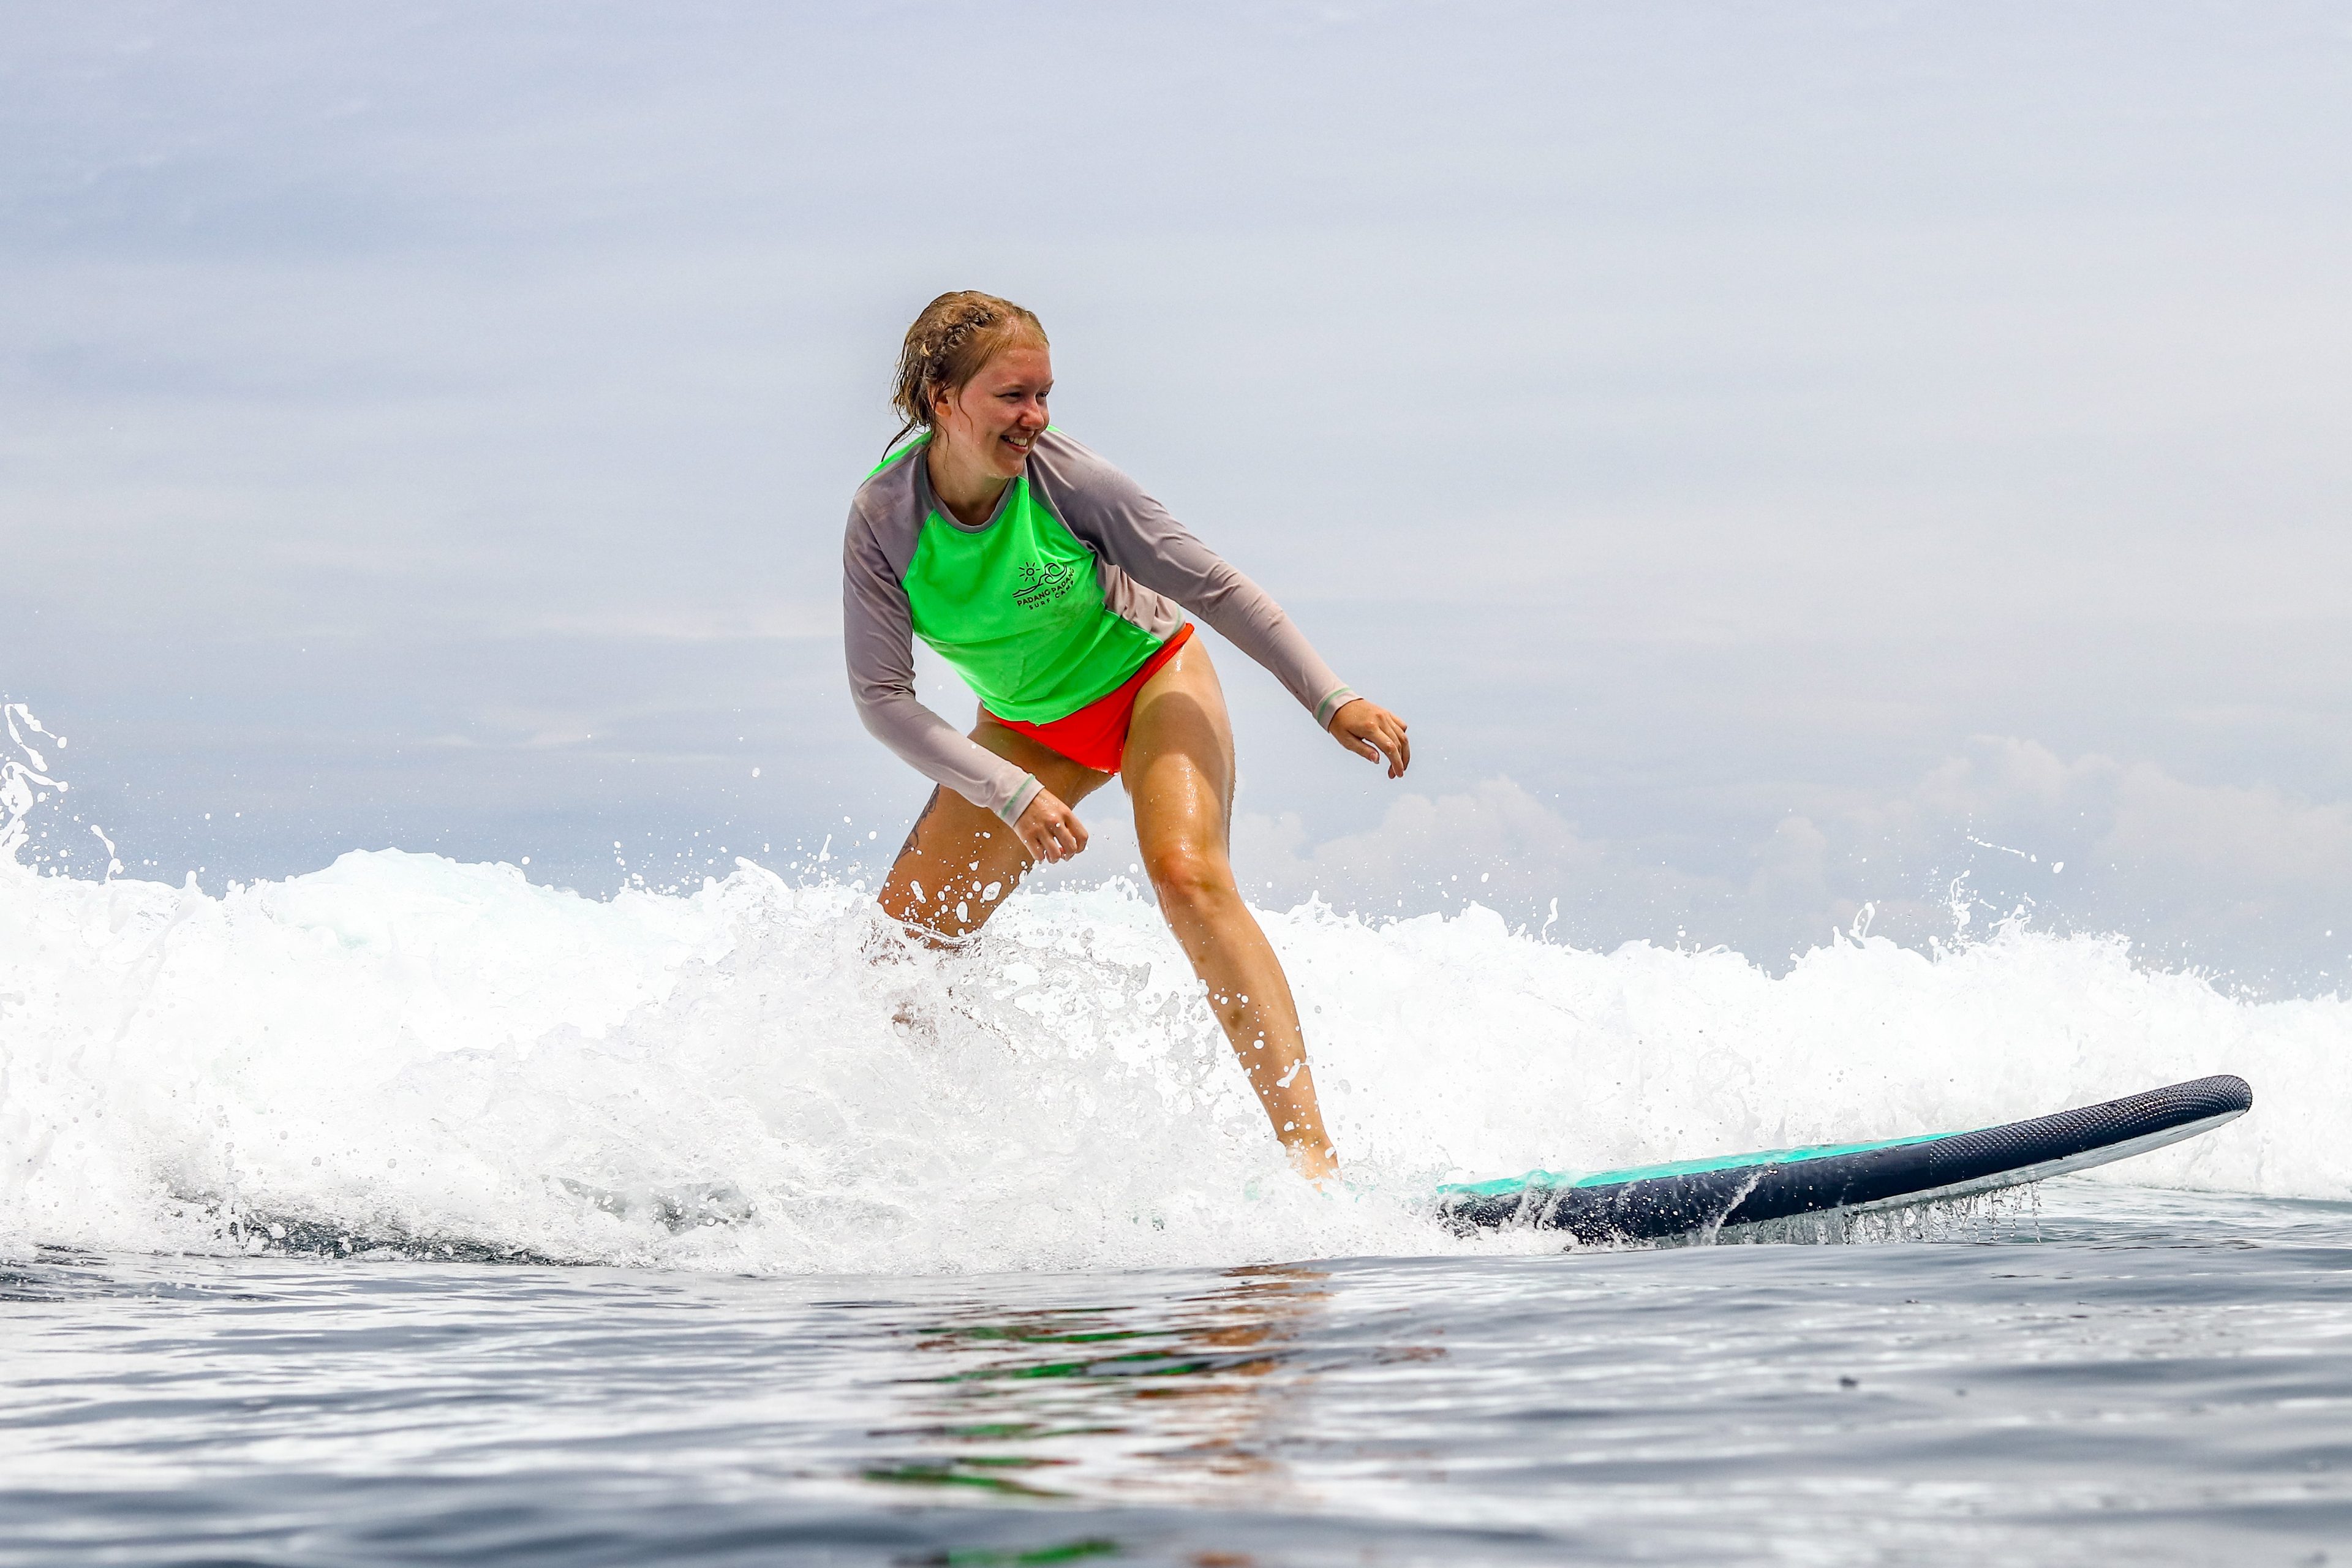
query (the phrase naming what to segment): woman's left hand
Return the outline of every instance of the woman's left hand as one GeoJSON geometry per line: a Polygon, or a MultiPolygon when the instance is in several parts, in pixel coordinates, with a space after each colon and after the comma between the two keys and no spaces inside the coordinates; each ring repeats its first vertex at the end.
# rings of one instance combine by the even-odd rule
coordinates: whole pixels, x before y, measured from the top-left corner
{"type": "Polygon", "coordinates": [[[1334,713],[1327,728],[1343,747],[1370,761],[1387,760],[1389,778],[1402,777],[1410,763],[1410,745],[1405,722],[1395,714],[1364,699],[1353,697],[1334,713]]]}

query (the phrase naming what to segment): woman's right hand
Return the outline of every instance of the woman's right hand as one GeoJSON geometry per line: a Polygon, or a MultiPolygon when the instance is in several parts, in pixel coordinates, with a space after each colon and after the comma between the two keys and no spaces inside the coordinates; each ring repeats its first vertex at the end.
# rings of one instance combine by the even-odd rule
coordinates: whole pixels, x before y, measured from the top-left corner
{"type": "Polygon", "coordinates": [[[1049,790],[1041,788],[1014,823],[1014,832],[1034,861],[1058,862],[1072,858],[1084,849],[1087,841],[1087,830],[1074,812],[1049,790]]]}

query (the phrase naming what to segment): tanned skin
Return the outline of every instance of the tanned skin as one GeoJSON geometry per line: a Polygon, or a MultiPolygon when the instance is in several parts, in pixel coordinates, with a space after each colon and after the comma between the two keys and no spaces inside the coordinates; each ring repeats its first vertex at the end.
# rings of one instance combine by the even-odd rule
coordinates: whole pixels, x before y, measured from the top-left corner
{"type": "MultiPolygon", "coordinates": [[[[1318,1183],[1338,1175],[1338,1160],[1323,1123],[1295,1002],[1278,958],[1240,894],[1229,861],[1234,745],[1221,685],[1205,647],[1195,637],[1145,683],[1137,700],[1118,774],[1129,796],[1144,869],[1276,1132],[1299,1172],[1318,1183]]],[[[1088,836],[1072,807],[1111,779],[982,714],[971,735],[979,744],[1034,775],[1044,786],[1013,826],[950,791],[937,790],[900,850],[879,897],[884,910],[917,931],[954,939],[976,931],[1036,861],[1063,862],[1085,849],[1088,836]]],[[[962,387],[942,394],[934,404],[934,437],[924,453],[934,494],[968,525],[984,523],[1045,426],[1053,371],[1044,344],[1007,346],[962,387]]],[[[1405,723],[1391,711],[1358,698],[1337,710],[1328,728],[1341,745],[1402,778],[1411,761],[1405,723]]]]}

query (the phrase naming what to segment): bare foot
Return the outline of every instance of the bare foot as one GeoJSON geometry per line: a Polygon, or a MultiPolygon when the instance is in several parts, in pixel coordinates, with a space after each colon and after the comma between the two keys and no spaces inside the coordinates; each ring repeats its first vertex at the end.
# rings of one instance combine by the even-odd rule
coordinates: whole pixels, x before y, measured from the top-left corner
{"type": "Polygon", "coordinates": [[[1286,1145],[1286,1152],[1292,1166],[1307,1182],[1321,1191],[1329,1192],[1340,1178],[1340,1168],[1335,1152],[1328,1142],[1314,1144],[1294,1143],[1286,1145]]]}

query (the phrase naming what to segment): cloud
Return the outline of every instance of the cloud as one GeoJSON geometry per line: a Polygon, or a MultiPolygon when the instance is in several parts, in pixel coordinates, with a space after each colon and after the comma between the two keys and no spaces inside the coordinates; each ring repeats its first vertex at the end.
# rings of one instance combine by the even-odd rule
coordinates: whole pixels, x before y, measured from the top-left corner
{"type": "Polygon", "coordinates": [[[2093,752],[2068,761],[2036,742],[1984,735],[1971,741],[1969,752],[1933,769],[1906,798],[1854,817],[1916,839],[1966,822],[1981,837],[2019,838],[2034,859],[2063,858],[2071,844],[2082,859],[2139,877],[2188,877],[2208,890],[2262,894],[2352,887],[2352,803],[2311,802],[2269,785],[2195,784],[2147,761],[2127,763],[2093,752]]]}
{"type": "Polygon", "coordinates": [[[1540,868],[1536,879],[1554,888],[1599,868],[1608,847],[1580,836],[1574,826],[1508,777],[1483,780],[1470,793],[1433,798],[1414,793],[1392,803],[1377,826],[1309,846],[1300,814],[1242,815],[1234,830],[1236,860],[1250,867],[1252,879],[1264,876],[1312,893],[1328,888],[1357,900],[1423,902],[1432,892],[1458,888],[1462,875],[1502,871],[1515,887],[1540,868]]]}
{"type": "MultiPolygon", "coordinates": [[[[1324,896],[1399,914],[1477,900],[1585,943],[1683,935],[1777,959],[1861,915],[1915,942],[1950,936],[1953,907],[2158,933],[2182,952],[2291,952],[2343,875],[2347,636],[2345,493],[2340,96],[2286,33],[2254,35],[2222,16],[2130,38],[2053,12],[1995,37],[1932,15],[1727,20],[1700,37],[1636,8],[1366,16],[1336,30],[1281,6],[1071,10],[1065,26],[908,57],[899,12],[572,13],[558,53],[530,15],[50,8],[10,35],[0,287],[19,308],[0,323],[0,680],[80,733],[75,793],[162,863],[274,875],[314,868],[357,842],[534,858],[533,872],[602,887],[615,837],[823,843],[847,815],[891,846],[929,789],[856,729],[830,638],[845,501],[890,429],[887,370],[908,313],[942,286],[981,282],[1036,305],[1055,331],[1061,416],[1283,598],[1347,678],[1415,719],[1420,795],[1331,771],[1328,741],[1223,650],[1248,782],[1242,860],[1261,898],[1324,896]],[[1001,67],[1055,79],[1064,178],[1052,236],[984,182],[928,189],[929,247],[903,242],[904,111],[1001,67]]],[[[1108,798],[1092,876],[1133,859],[1108,798]]],[[[971,696],[925,679],[959,721],[971,696]]]]}
{"type": "Polygon", "coordinates": [[[2352,889],[2352,803],[2315,804],[2296,800],[2273,788],[2189,784],[2148,765],[2125,770],[2116,791],[2113,820],[2100,850],[2111,856],[2192,871],[2213,883],[2263,895],[2304,889],[2352,889]]]}
{"type": "Polygon", "coordinates": [[[2003,918],[2050,930],[2122,932],[2159,962],[2202,963],[2263,988],[2334,988],[2352,935],[2352,804],[2306,803],[2265,787],[2195,784],[2152,763],[2087,754],[2069,759],[2031,740],[1986,736],[1885,798],[1842,799],[1783,816],[1746,848],[1746,878],[1689,864],[1672,844],[1592,836],[1509,777],[1491,778],[1463,793],[1403,797],[1372,827],[1312,843],[1298,814],[1242,814],[1234,827],[1235,866],[1253,899],[1277,903],[1313,897],[1366,915],[1418,913],[1477,902],[1580,945],[1612,946],[1628,940],[1727,944],[1769,964],[1856,925],[1921,948],[1980,935],[2003,918]]]}
{"type": "Polygon", "coordinates": [[[1588,836],[1554,808],[1509,777],[1495,777],[1459,794],[1403,795],[1370,828],[1311,844],[1300,814],[1239,814],[1234,830],[1235,868],[1251,898],[1266,902],[1299,901],[1310,897],[1364,914],[1417,914],[1477,903],[1538,931],[1589,945],[1654,934],[1669,941],[1702,914],[1716,915],[1738,900],[1739,887],[1725,879],[1644,861],[1631,847],[1588,836]]]}

